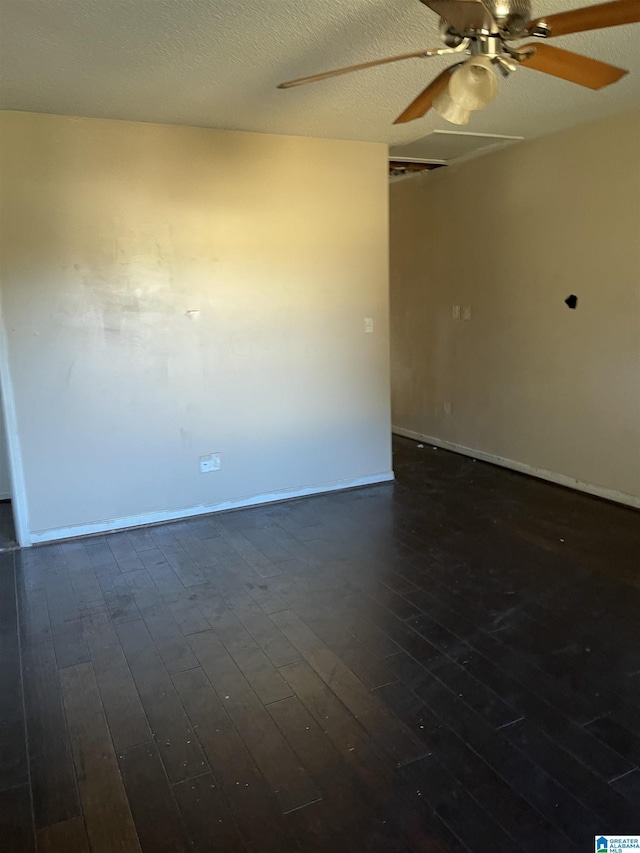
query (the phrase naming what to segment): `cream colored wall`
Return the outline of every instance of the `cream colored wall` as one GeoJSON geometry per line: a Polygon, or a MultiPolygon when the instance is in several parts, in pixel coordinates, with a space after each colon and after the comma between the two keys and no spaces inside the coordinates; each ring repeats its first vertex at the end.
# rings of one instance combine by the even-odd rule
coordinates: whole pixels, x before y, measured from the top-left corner
{"type": "Polygon", "coordinates": [[[29,530],[41,539],[72,528],[247,499],[390,477],[388,310],[388,195],[385,146],[23,113],[5,113],[2,118],[2,303],[25,478],[29,530]],[[222,470],[201,475],[199,456],[221,451],[222,470]],[[364,334],[364,317],[375,317],[375,334],[364,334]]]}
{"type": "Polygon", "coordinates": [[[640,113],[629,113],[513,147],[469,162],[391,185],[391,312],[393,424],[398,428],[487,453],[627,496],[640,497],[640,113]],[[471,306],[472,320],[452,320],[452,305],[471,306]],[[570,310],[563,302],[571,293],[578,296],[577,310],[570,310]],[[444,401],[452,401],[451,416],[444,416],[444,401]]]}

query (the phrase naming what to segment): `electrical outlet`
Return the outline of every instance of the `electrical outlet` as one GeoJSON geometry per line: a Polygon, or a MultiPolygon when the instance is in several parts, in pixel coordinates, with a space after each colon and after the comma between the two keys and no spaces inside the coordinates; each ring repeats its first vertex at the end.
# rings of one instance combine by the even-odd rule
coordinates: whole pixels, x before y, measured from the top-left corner
{"type": "Polygon", "coordinates": [[[456,320],[460,319],[460,305],[455,303],[452,307],[452,317],[455,321],[456,320]]]}
{"type": "Polygon", "coordinates": [[[445,416],[450,416],[451,414],[452,406],[451,401],[445,401],[443,407],[445,416]]]}
{"type": "Polygon", "coordinates": [[[472,306],[468,305],[463,307],[462,318],[465,322],[466,321],[470,320],[472,315],[471,307],[472,306]]]}
{"type": "Polygon", "coordinates": [[[200,457],[200,469],[201,473],[207,473],[220,470],[221,466],[221,453],[215,453],[200,457]]]}
{"type": "Polygon", "coordinates": [[[365,333],[374,333],[374,319],[371,317],[364,317],[364,329],[365,333]]]}

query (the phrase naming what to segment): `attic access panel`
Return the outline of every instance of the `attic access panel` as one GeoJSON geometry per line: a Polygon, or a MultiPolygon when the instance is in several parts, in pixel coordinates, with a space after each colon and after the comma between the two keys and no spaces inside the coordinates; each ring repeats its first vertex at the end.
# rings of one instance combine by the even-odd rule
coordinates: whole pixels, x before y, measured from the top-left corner
{"type": "Polygon", "coordinates": [[[411,159],[449,163],[469,158],[521,141],[523,137],[442,130],[436,130],[422,138],[406,145],[394,146],[390,149],[390,159],[406,160],[411,159]]]}
{"type": "Polygon", "coordinates": [[[444,167],[446,164],[438,164],[394,159],[390,157],[389,164],[389,173],[390,177],[396,177],[402,175],[414,174],[423,171],[429,171],[444,167]]]}

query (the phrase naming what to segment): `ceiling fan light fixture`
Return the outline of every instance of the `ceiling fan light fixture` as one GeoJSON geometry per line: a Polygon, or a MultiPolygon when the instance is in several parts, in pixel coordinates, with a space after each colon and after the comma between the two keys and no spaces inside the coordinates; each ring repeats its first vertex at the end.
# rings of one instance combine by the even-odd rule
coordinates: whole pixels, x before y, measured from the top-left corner
{"type": "Polygon", "coordinates": [[[464,109],[470,111],[484,109],[497,95],[497,80],[491,60],[487,56],[479,55],[471,58],[452,73],[448,86],[448,93],[452,100],[464,109]]]}
{"type": "Polygon", "coordinates": [[[443,118],[451,123],[458,125],[468,125],[470,118],[470,111],[462,107],[455,101],[450,96],[446,90],[433,101],[433,109],[443,118]]]}
{"type": "Polygon", "coordinates": [[[440,34],[444,46],[417,50],[399,55],[375,59],[283,82],[278,87],[286,89],[400,61],[465,53],[473,55],[467,62],[444,68],[395,120],[393,124],[402,124],[423,118],[434,105],[440,115],[454,124],[468,124],[470,111],[484,109],[497,96],[497,71],[506,77],[520,65],[593,90],[599,90],[620,80],[628,71],[588,57],[542,43],[514,46],[509,43],[533,36],[547,38],[640,23],[640,0],[607,0],[580,8],[531,19],[531,0],[420,0],[440,17],[440,34]]]}

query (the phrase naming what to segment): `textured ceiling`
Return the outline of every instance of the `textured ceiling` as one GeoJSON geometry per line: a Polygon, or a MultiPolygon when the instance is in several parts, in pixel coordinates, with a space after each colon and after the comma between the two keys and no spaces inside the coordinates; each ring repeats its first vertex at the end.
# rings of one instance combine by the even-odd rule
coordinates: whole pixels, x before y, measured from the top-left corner
{"type": "MultiPolygon", "coordinates": [[[[455,59],[444,57],[388,65],[288,91],[275,88],[283,80],[383,56],[439,45],[436,14],[415,0],[123,0],[0,0],[2,93],[1,108],[276,133],[377,141],[398,145],[418,139],[434,129],[455,129],[435,114],[404,126],[392,126],[393,119],[433,76],[455,59]]],[[[629,69],[632,73],[618,83],[597,93],[522,67],[500,85],[499,98],[484,111],[474,113],[466,131],[531,137],[640,105],[640,24],[554,39],[554,44],[629,69]]],[[[535,15],[585,5],[585,0],[534,0],[535,15]]]]}

